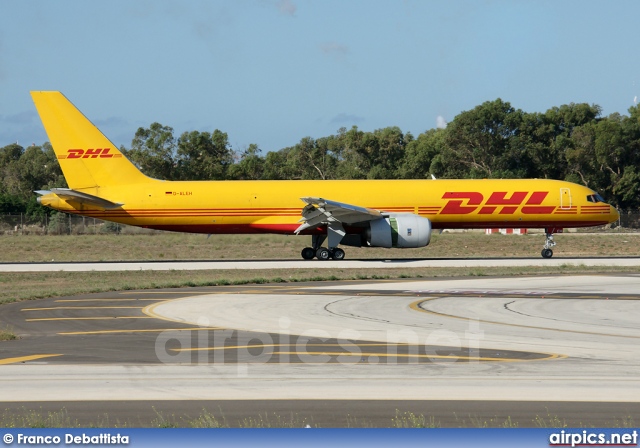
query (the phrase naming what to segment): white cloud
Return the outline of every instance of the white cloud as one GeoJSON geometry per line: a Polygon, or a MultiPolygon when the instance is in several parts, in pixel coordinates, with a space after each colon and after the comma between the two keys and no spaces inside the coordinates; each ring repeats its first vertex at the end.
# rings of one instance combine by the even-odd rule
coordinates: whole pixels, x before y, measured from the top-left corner
{"type": "Polygon", "coordinates": [[[447,127],[447,122],[440,114],[436,119],[436,127],[439,129],[443,129],[447,127]]]}
{"type": "Polygon", "coordinates": [[[276,5],[278,9],[282,14],[291,16],[295,16],[295,13],[297,9],[297,6],[290,0],[279,0],[276,5]]]}
{"type": "Polygon", "coordinates": [[[328,42],[320,44],[320,49],[322,53],[328,56],[333,57],[340,60],[344,59],[350,53],[350,49],[346,45],[340,44],[336,42],[328,42]]]}
{"type": "Polygon", "coordinates": [[[353,114],[340,113],[332,118],[330,121],[331,124],[353,124],[364,121],[364,118],[353,114]]]}

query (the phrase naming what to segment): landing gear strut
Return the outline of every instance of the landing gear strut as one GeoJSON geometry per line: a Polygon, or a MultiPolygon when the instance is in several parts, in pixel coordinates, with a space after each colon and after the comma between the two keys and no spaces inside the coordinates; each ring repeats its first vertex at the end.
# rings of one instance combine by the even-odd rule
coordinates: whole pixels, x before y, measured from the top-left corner
{"type": "Polygon", "coordinates": [[[553,255],[553,251],[551,248],[558,244],[554,240],[553,235],[554,231],[562,231],[562,229],[554,229],[548,228],[545,229],[546,237],[544,248],[542,249],[541,254],[543,258],[551,258],[553,255]]]}
{"type": "Polygon", "coordinates": [[[329,225],[327,231],[328,235],[313,235],[312,238],[312,247],[305,247],[301,253],[302,258],[309,261],[315,257],[321,260],[329,260],[327,259],[342,260],[345,256],[345,251],[337,247],[345,233],[340,223],[329,225]],[[322,245],[328,236],[329,242],[329,247],[322,247],[322,245]]]}

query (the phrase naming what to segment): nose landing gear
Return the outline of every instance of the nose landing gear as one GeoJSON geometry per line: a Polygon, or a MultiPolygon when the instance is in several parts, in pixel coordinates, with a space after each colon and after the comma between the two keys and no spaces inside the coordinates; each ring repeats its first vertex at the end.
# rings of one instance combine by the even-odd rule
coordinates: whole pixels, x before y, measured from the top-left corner
{"type": "Polygon", "coordinates": [[[553,255],[553,251],[554,250],[550,249],[558,244],[554,241],[553,233],[560,233],[563,229],[547,228],[545,229],[546,237],[545,244],[543,250],[542,248],[541,254],[543,258],[551,258],[553,255]]]}

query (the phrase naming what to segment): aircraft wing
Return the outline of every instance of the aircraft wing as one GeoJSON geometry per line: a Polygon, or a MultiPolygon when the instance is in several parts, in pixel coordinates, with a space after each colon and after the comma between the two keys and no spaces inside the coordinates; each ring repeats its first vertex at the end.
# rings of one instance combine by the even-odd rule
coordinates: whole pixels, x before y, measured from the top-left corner
{"type": "Polygon", "coordinates": [[[42,196],[52,193],[65,200],[70,200],[82,204],[97,206],[106,209],[112,209],[120,207],[125,204],[121,203],[115,203],[105,199],[96,196],[70,189],[64,188],[53,188],[48,191],[35,191],[42,196]]]}
{"type": "Polygon", "coordinates": [[[375,220],[382,218],[383,214],[377,210],[367,208],[325,199],[312,197],[305,197],[300,199],[307,204],[302,211],[301,225],[295,231],[296,234],[308,228],[317,226],[323,224],[337,223],[346,224],[351,224],[375,220]]]}

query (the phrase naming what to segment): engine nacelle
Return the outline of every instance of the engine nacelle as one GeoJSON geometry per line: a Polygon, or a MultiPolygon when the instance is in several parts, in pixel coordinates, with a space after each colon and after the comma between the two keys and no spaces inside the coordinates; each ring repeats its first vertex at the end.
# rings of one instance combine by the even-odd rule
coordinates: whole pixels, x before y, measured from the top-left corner
{"type": "Polygon", "coordinates": [[[424,247],[429,244],[431,235],[432,228],[430,220],[414,214],[396,214],[370,222],[370,227],[367,231],[367,242],[371,247],[400,248],[411,248],[424,247]]]}

